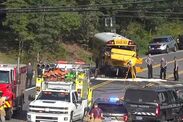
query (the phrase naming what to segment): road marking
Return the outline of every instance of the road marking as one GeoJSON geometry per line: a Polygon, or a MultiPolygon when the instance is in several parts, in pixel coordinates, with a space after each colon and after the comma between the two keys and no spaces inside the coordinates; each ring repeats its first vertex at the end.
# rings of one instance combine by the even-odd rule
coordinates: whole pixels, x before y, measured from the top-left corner
{"type": "MultiPolygon", "coordinates": [[[[155,64],[157,65],[153,65],[153,68],[156,68],[160,67],[160,64],[155,64]]],[[[179,58],[181,59],[177,59],[177,61],[183,61],[183,58],[179,58]]],[[[170,64],[174,62],[173,60],[171,61],[169,61],[168,64],[170,64]]],[[[147,68],[144,68],[142,72],[147,71],[147,68]]]]}
{"type": "Polygon", "coordinates": [[[36,88],[37,87],[32,87],[27,89],[24,91],[28,91],[36,88]]]}
{"type": "Polygon", "coordinates": [[[179,50],[175,52],[165,53],[156,55],[152,55],[152,57],[156,57],[166,55],[177,53],[183,52],[183,50],[179,50]]]}
{"type": "MultiPolygon", "coordinates": [[[[173,75],[175,74],[171,74],[167,76],[167,79],[169,79],[175,76],[173,75]]],[[[178,75],[183,74],[183,70],[182,69],[179,73],[180,74],[178,75]]]]}
{"type": "Polygon", "coordinates": [[[96,89],[102,86],[104,86],[114,81],[110,80],[108,81],[106,81],[99,84],[95,85],[91,87],[92,90],[96,89]]]}

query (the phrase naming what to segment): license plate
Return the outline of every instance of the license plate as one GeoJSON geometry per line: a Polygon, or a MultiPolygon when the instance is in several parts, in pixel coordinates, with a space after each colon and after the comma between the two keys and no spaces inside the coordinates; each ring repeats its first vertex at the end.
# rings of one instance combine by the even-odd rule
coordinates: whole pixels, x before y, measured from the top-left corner
{"type": "Polygon", "coordinates": [[[119,44],[128,45],[128,41],[126,40],[119,40],[115,42],[117,43],[115,44],[119,44]]]}
{"type": "Polygon", "coordinates": [[[111,120],[111,118],[107,117],[106,116],[104,120],[106,121],[104,122],[110,122],[111,120]]]}
{"type": "Polygon", "coordinates": [[[138,120],[142,120],[143,118],[140,116],[136,116],[137,121],[138,120]]]}

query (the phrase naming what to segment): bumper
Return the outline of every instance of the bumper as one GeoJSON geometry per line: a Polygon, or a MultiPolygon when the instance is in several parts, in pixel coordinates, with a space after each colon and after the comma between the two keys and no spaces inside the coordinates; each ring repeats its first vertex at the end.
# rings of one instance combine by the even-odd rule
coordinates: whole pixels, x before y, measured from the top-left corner
{"type": "Polygon", "coordinates": [[[165,50],[159,49],[149,49],[149,53],[157,53],[166,52],[166,48],[165,50]]]}
{"type": "Polygon", "coordinates": [[[131,115],[131,120],[133,121],[146,122],[157,121],[161,120],[155,116],[145,116],[135,115],[131,115]]]}
{"type": "Polygon", "coordinates": [[[27,122],[48,122],[46,121],[53,122],[70,122],[70,115],[68,114],[63,115],[65,114],[57,114],[43,113],[36,113],[30,112],[28,113],[27,114],[27,122]]]}

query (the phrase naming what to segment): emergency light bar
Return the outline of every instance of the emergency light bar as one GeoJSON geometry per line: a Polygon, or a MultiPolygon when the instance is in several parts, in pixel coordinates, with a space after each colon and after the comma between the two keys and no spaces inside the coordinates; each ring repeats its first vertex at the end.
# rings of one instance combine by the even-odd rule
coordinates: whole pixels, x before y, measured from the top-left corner
{"type": "Polygon", "coordinates": [[[55,89],[60,90],[73,90],[74,88],[74,84],[73,83],[69,83],[68,81],[68,83],[64,82],[58,82],[54,81],[56,82],[48,81],[46,83],[46,89],[50,89],[55,90],[55,89]]]}

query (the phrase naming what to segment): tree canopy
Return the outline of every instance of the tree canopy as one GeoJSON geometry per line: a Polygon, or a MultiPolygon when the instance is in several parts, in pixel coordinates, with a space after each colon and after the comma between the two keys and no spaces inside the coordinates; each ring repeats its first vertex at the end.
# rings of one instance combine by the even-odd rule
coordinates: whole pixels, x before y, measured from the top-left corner
{"type": "Polygon", "coordinates": [[[12,38],[5,36],[3,40],[11,40],[11,42],[16,43],[20,41],[24,44],[23,49],[25,59],[35,58],[38,54],[42,54],[45,52],[49,52],[55,59],[57,55],[56,52],[58,52],[61,56],[65,56],[65,51],[61,45],[61,43],[76,43],[81,44],[85,43],[95,50],[95,47],[91,46],[90,40],[92,40],[93,35],[98,32],[109,31],[113,28],[115,28],[116,32],[136,41],[140,48],[140,53],[145,53],[147,50],[147,46],[152,37],[156,35],[172,35],[176,38],[178,35],[183,34],[183,15],[182,10],[183,0],[122,0],[56,0],[5,0],[1,5],[8,9],[14,8],[14,11],[18,9],[30,9],[30,11],[36,9],[43,9],[42,12],[17,12],[12,13],[6,12],[4,18],[0,19],[3,23],[3,29],[1,29],[1,36],[7,33],[11,34],[12,38]],[[112,28],[109,26],[106,27],[105,24],[106,17],[114,17],[114,23],[112,28]],[[49,12],[44,12],[49,9],[49,12]]]}

